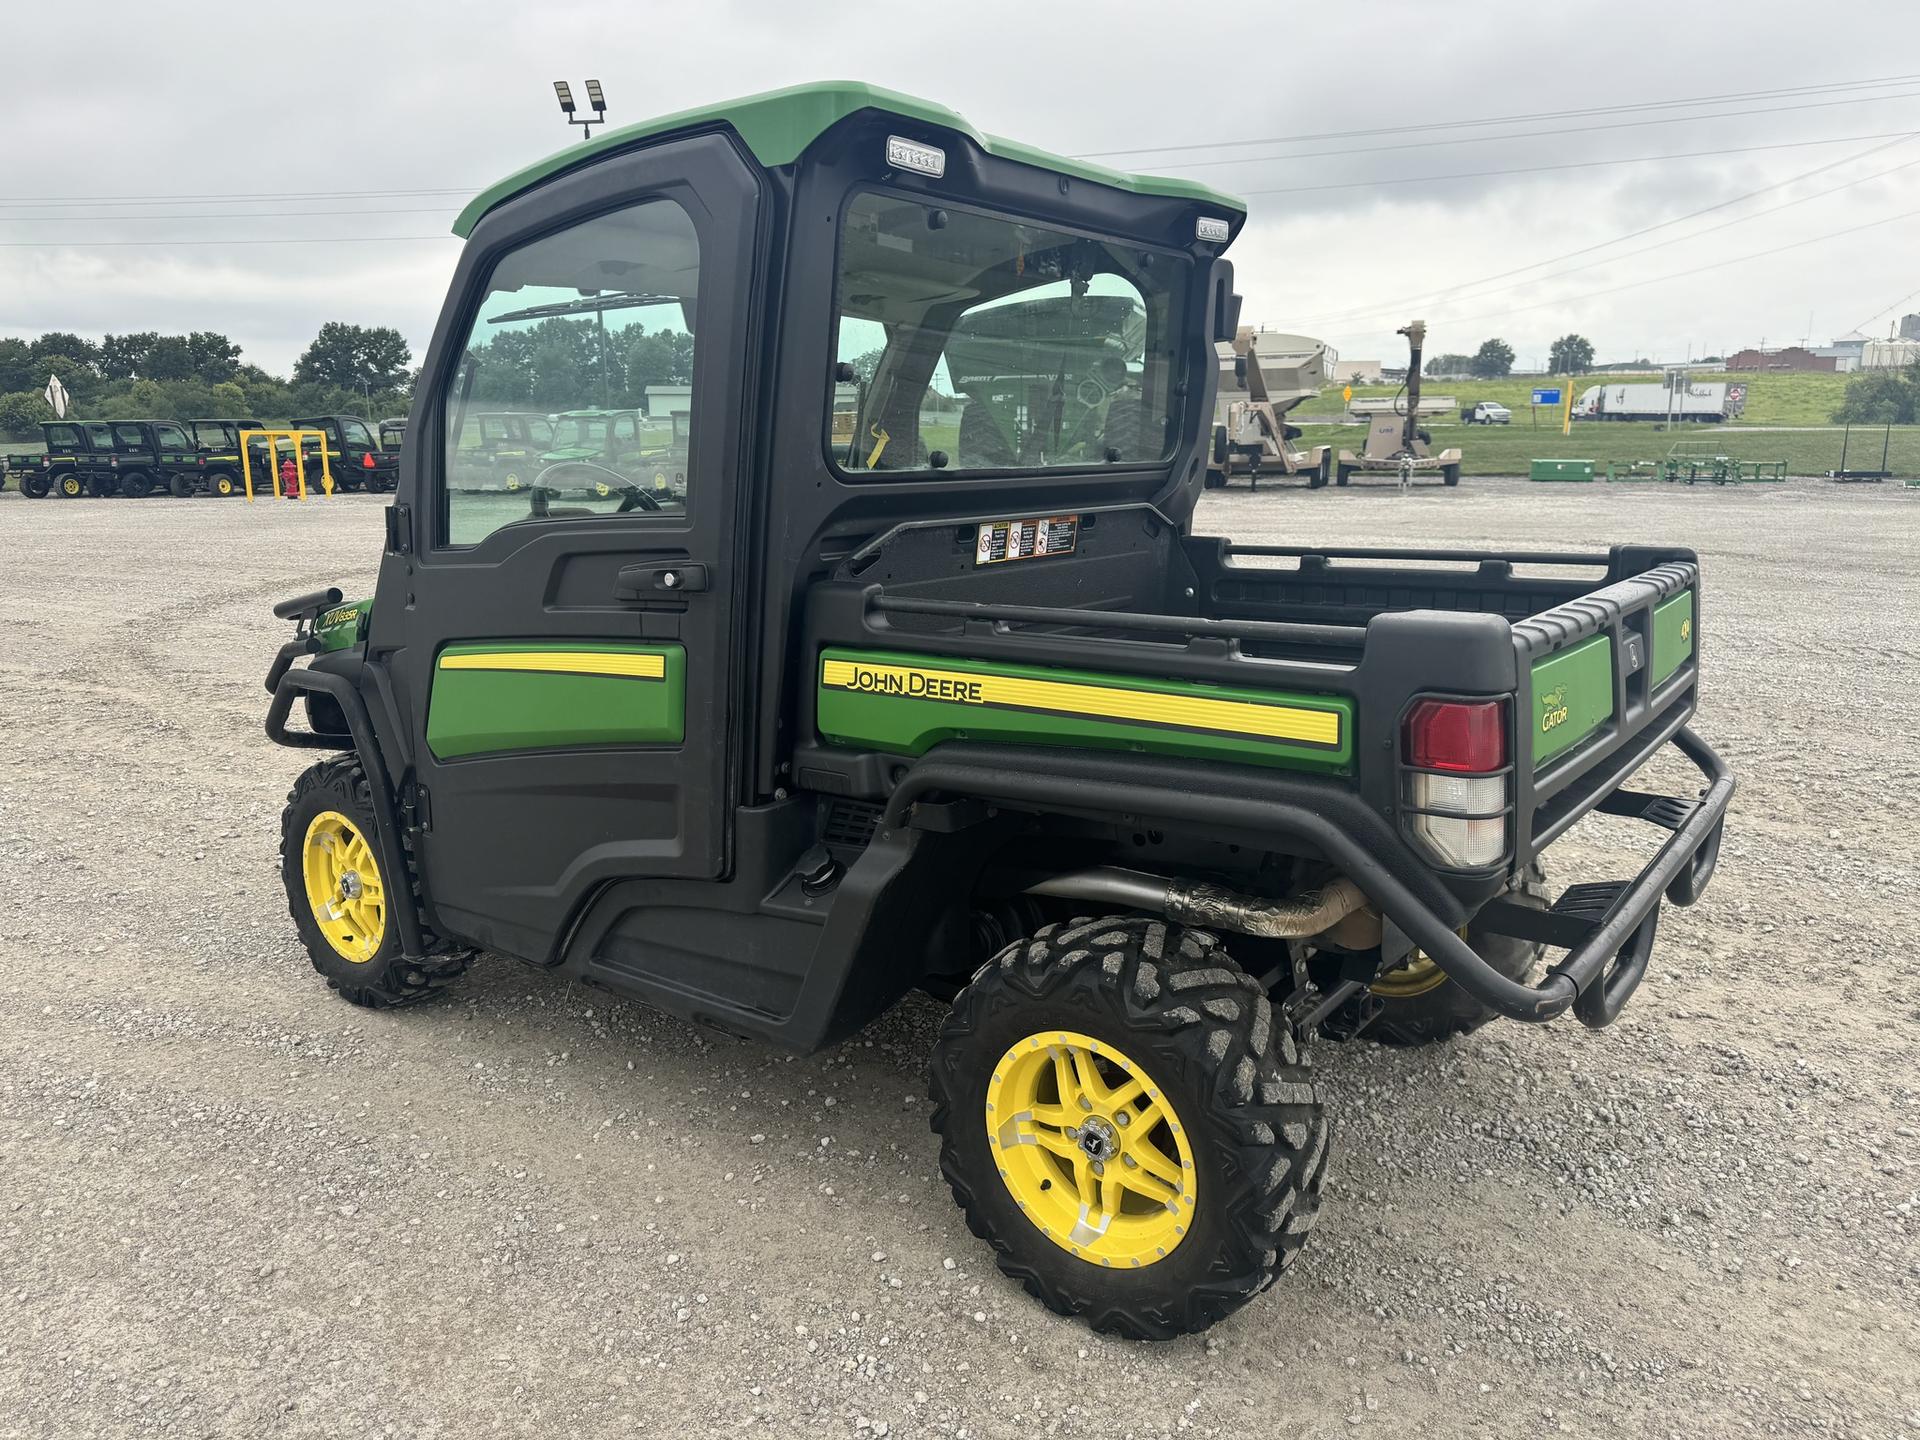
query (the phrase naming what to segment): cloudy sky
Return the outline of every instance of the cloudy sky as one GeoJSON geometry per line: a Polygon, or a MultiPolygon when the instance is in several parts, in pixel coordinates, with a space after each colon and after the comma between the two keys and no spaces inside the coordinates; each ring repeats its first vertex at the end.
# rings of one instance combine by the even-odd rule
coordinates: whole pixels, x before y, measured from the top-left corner
{"type": "Polygon", "coordinates": [[[1249,320],[1327,337],[1349,358],[1397,356],[1396,325],[1424,315],[1434,350],[1469,350],[1499,334],[1528,366],[1569,329],[1592,337],[1602,357],[1676,358],[1865,329],[1880,335],[1902,310],[1920,309],[1920,5],[1911,0],[1671,6],[1370,1],[1361,6],[979,3],[579,0],[560,6],[481,0],[309,6],[91,0],[83,7],[8,2],[0,29],[0,333],[225,330],[267,368],[284,371],[323,320],[396,325],[422,349],[458,248],[446,229],[467,194],[567,141],[548,82],[599,77],[620,122],[804,80],[850,77],[920,94],[960,109],[981,129],[1133,169],[1192,175],[1246,197],[1252,218],[1233,252],[1249,320]]]}

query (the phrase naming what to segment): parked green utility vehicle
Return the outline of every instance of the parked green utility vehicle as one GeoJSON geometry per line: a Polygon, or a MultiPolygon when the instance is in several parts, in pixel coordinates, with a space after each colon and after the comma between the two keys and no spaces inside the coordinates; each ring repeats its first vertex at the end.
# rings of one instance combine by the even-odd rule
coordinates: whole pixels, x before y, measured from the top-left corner
{"type": "MultiPolygon", "coordinates": [[[[1712,875],[1733,778],[1688,726],[1698,690],[1702,575],[1691,551],[1644,547],[1561,554],[1243,546],[1193,532],[1214,405],[1215,345],[1237,329],[1228,244],[1244,218],[1237,202],[1188,181],[1120,174],[980,134],[951,110],[857,84],[792,89],[611,132],[503,181],[461,216],[466,247],[424,364],[373,599],[324,590],[275,607],[298,627],[269,672],[271,737],[332,753],[298,779],[283,815],[283,873],[294,922],[315,967],[351,1002],[385,1007],[433,996],[485,948],[725,1030],[809,1051],[851,1034],[917,986],[953,1000],[930,1066],[942,1168],[970,1226],[1034,1295],[1107,1331],[1156,1338],[1204,1328],[1261,1290],[1299,1251],[1321,1205],[1331,1136],[1305,1042],[1362,1033],[1413,1044],[1502,1016],[1608,1024],[1644,975],[1663,898],[1691,904],[1712,875]],[[498,493],[461,484],[463,420],[527,395],[532,354],[640,354],[648,343],[691,350],[685,484],[660,492],[611,453],[589,460],[605,483],[498,493]],[[1639,875],[1543,893],[1541,852],[1592,810],[1649,821],[1668,837],[1639,875]],[[1701,791],[1670,798],[1626,788],[1637,769],[1671,743],[1702,772],[1701,791]],[[1568,952],[1537,981],[1529,971],[1542,945],[1568,952]]],[[[601,406],[606,377],[580,370],[569,406],[601,406]]]]}

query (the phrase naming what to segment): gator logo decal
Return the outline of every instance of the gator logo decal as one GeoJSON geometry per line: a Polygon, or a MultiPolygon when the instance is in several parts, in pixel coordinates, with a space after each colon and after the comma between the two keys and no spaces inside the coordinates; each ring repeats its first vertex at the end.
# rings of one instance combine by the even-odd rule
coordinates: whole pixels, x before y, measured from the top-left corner
{"type": "Polygon", "coordinates": [[[1311,747],[1337,749],[1342,742],[1342,716],[1337,710],[1142,689],[1073,680],[1057,680],[823,657],[821,687],[869,696],[1129,723],[1218,735],[1285,741],[1311,747]]]}
{"type": "Polygon", "coordinates": [[[1682,620],[1679,629],[1679,636],[1682,641],[1690,641],[1692,636],[1692,619],[1689,617],[1682,620]]]}
{"type": "Polygon", "coordinates": [[[1567,704],[1566,686],[1562,685],[1540,696],[1540,723],[1541,733],[1547,733],[1565,723],[1570,717],[1570,710],[1567,704]]]}

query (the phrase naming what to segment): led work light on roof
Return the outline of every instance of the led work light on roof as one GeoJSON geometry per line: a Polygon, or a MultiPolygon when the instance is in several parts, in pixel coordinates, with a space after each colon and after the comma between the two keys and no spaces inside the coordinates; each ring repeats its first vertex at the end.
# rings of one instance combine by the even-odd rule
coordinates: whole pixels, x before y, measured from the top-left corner
{"type": "Polygon", "coordinates": [[[1230,226],[1228,221],[1214,217],[1200,217],[1196,219],[1195,232],[1198,241],[1214,243],[1226,243],[1230,237],[1230,226]]]}
{"type": "Polygon", "coordinates": [[[1443,865],[1463,869],[1486,868],[1504,859],[1508,849],[1509,814],[1507,709],[1504,701],[1458,701],[1429,698],[1417,701],[1408,713],[1402,734],[1402,760],[1406,770],[1405,800],[1414,837],[1443,865]]]}
{"type": "Polygon", "coordinates": [[[935,178],[943,177],[946,163],[945,151],[940,148],[891,134],[886,141],[886,162],[889,167],[911,171],[935,178]]]}
{"type": "Polygon", "coordinates": [[[563,80],[553,81],[553,86],[559,105],[569,124],[583,127],[583,138],[590,137],[593,125],[603,122],[606,108],[602,87],[598,80],[589,80],[585,82],[589,106],[593,112],[591,116],[577,119],[575,102],[569,83],[563,80]]]}

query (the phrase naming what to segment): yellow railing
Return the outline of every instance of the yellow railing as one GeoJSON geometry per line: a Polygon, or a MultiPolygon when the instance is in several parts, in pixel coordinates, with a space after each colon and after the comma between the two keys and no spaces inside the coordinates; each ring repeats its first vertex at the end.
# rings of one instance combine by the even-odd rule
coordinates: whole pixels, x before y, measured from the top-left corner
{"type": "Polygon", "coordinates": [[[269,490],[276,495],[280,494],[278,477],[280,449],[283,444],[289,445],[295,462],[300,500],[308,499],[305,445],[307,441],[317,441],[321,463],[321,480],[324,493],[330,498],[335,490],[331,467],[331,455],[325,431],[310,429],[286,429],[263,427],[240,432],[239,440],[240,455],[247,498],[250,502],[255,498],[251,464],[251,445],[256,440],[267,447],[269,475],[267,481],[269,490]]]}

